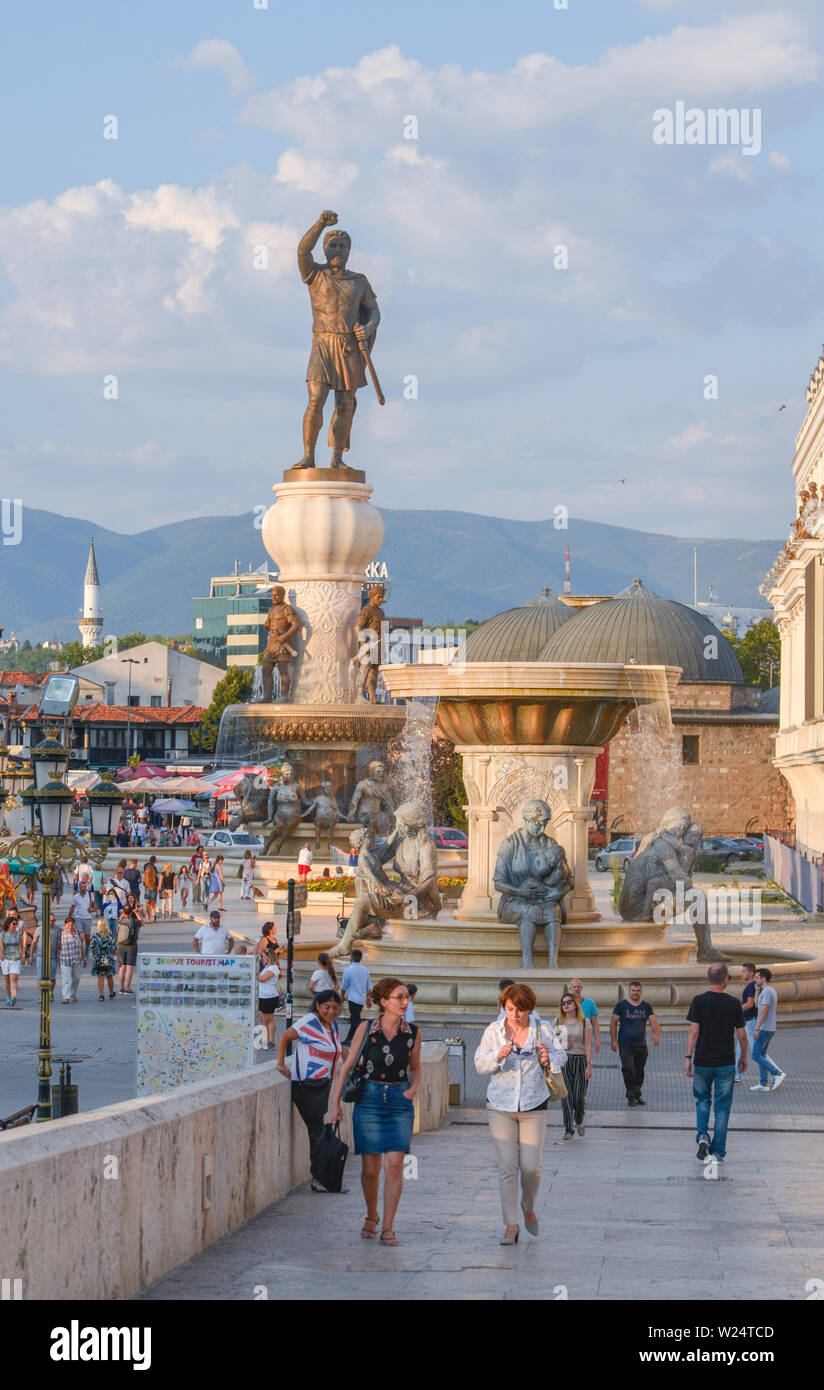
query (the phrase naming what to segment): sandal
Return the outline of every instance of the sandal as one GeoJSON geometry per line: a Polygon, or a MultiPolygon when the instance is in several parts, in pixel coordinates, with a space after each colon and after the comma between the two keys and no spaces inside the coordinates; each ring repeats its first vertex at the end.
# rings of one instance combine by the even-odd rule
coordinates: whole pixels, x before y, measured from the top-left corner
{"type": "Polygon", "coordinates": [[[377,1235],[378,1218],[371,1218],[367,1217],[364,1220],[360,1234],[362,1239],[375,1239],[377,1235]],[[370,1225],[375,1227],[374,1231],[369,1231],[365,1228],[370,1225]]]}
{"type": "Polygon", "coordinates": [[[399,1241],[390,1227],[381,1232],[380,1243],[389,1246],[399,1246],[399,1241]]]}

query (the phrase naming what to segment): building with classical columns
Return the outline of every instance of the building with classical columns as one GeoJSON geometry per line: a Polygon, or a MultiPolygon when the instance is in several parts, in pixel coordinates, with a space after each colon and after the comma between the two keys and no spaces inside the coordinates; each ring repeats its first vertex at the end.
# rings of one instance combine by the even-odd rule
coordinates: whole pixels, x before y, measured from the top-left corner
{"type": "Polygon", "coordinates": [[[807,857],[820,858],[824,850],[824,348],[806,390],[808,410],[798,434],[793,465],[797,516],[783,549],[762,588],[771,605],[781,638],[781,689],[779,726],[774,763],[790,785],[796,808],[796,848],[807,857]]]}

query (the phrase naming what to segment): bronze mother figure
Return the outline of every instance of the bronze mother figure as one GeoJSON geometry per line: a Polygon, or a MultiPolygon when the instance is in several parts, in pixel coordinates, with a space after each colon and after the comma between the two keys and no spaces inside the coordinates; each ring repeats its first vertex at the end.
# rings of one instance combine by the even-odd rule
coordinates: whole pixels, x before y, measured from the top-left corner
{"type": "Polygon", "coordinates": [[[533,947],[538,928],[543,927],[547,946],[549,969],[556,968],[560,937],[560,901],[573,887],[574,879],[562,847],[543,831],[551,818],[550,807],[543,800],[531,800],[521,808],[525,827],[507,836],[498,852],[493,886],[501,895],[498,906],[498,916],[501,921],[518,925],[522,951],[522,968],[534,968],[533,947]]]}

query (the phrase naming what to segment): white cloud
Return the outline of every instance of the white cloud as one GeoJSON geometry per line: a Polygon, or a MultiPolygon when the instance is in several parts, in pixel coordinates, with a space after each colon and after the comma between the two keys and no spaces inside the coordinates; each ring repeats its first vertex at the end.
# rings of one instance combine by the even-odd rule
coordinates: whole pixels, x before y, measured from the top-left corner
{"type": "Polygon", "coordinates": [[[290,147],[279,156],[275,177],[278,183],[291,185],[300,192],[311,192],[321,194],[331,199],[337,198],[347,191],[358,177],[357,165],[344,161],[333,163],[303,155],[296,149],[290,147]]]}
{"type": "Polygon", "coordinates": [[[665,449],[678,453],[688,452],[711,438],[712,432],[705,422],[691,424],[679,434],[668,439],[665,443],[665,449]]]}
{"type": "Polygon", "coordinates": [[[769,166],[782,172],[787,172],[791,171],[793,167],[792,160],[785,154],[774,151],[769,154],[769,166]]]}
{"type": "Polygon", "coordinates": [[[205,71],[212,70],[219,72],[227,81],[233,94],[240,97],[254,84],[255,78],[235,46],[225,39],[210,39],[200,41],[189,54],[181,55],[173,60],[173,66],[180,69],[205,71]]]}

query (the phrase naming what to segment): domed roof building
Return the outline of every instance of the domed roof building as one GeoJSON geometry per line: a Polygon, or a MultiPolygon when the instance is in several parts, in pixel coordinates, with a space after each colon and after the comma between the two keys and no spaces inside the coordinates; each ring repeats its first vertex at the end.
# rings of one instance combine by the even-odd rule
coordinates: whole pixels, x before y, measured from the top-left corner
{"type": "Polygon", "coordinates": [[[741,666],[730,643],[708,618],[686,605],[660,597],[636,578],[629,587],[615,597],[584,608],[552,635],[536,658],[544,662],[591,662],[678,666],[682,668],[681,682],[745,682],[741,666]]]}
{"type": "Polygon", "coordinates": [[[505,611],[484,621],[468,636],[465,646],[459,651],[458,659],[468,662],[507,662],[518,663],[538,661],[543,648],[561,626],[574,619],[574,611],[553,596],[546,586],[541,593],[525,604],[505,611]]]}

